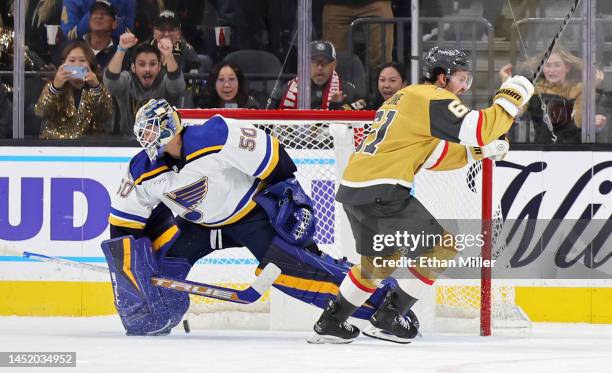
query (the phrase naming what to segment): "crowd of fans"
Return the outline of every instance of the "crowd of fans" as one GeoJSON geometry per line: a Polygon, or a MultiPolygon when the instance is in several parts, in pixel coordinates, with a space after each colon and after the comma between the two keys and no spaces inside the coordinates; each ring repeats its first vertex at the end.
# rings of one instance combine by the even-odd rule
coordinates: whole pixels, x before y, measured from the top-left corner
{"type": "MultiPolygon", "coordinates": [[[[26,136],[50,139],[75,139],[87,136],[132,136],[132,125],[136,111],[151,98],[163,97],[179,108],[297,109],[300,83],[296,77],[297,58],[295,34],[297,2],[280,0],[237,1],[109,0],[30,0],[26,10],[26,70],[42,71],[40,75],[26,77],[26,136]],[[244,65],[229,61],[229,55],[240,50],[265,50],[277,58],[281,67],[273,76],[257,77],[273,82],[273,88],[254,89],[244,65]]],[[[377,25],[369,28],[370,39],[383,41],[368,44],[360,63],[371,72],[371,82],[351,80],[364,78],[344,74],[342,54],[347,52],[349,24],[356,18],[408,16],[404,2],[388,0],[314,0],[313,5],[313,40],[311,47],[311,108],[326,110],[376,110],[383,102],[409,83],[406,66],[393,62],[394,26],[377,25]]],[[[582,61],[563,48],[559,48],[552,54],[536,87],[536,94],[522,115],[532,124],[532,142],[547,143],[552,142],[551,127],[560,143],[581,143],[582,61]]],[[[10,70],[12,33],[10,25],[11,6],[3,1],[0,22],[0,70],[10,70]]],[[[11,82],[4,77],[0,86],[0,138],[12,138],[11,82]]],[[[597,103],[596,132],[608,133],[612,105],[605,92],[597,103]]],[[[422,1],[422,15],[442,16],[448,0],[422,1]]],[[[513,65],[505,65],[499,73],[502,81],[512,73],[513,65]]],[[[484,16],[491,18],[491,6],[483,6],[484,16]]],[[[525,69],[532,61],[526,61],[514,70],[525,69]]],[[[598,83],[604,75],[598,70],[598,83]]]]}

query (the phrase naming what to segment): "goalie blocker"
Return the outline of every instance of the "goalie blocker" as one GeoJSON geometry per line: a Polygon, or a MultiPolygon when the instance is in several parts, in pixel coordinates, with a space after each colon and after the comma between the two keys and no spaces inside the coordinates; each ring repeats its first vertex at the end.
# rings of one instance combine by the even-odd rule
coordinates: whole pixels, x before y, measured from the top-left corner
{"type": "MultiPolygon", "coordinates": [[[[156,287],[151,282],[152,276],[161,276],[179,280],[185,279],[195,261],[216,249],[243,246],[253,247],[252,242],[258,242],[259,250],[253,251],[260,263],[256,271],[258,275],[269,262],[276,265],[283,271],[274,284],[277,289],[292,297],[323,309],[337,296],[339,286],[352,266],[348,261],[335,259],[321,252],[312,241],[315,223],[310,200],[294,178],[274,185],[259,193],[255,200],[263,209],[258,208],[239,222],[216,230],[195,225],[173,217],[170,211],[162,206],[156,208],[154,221],[164,226],[177,222],[180,233],[171,246],[162,252],[154,252],[149,238],[122,237],[102,242],[102,248],[109,266],[117,310],[128,335],[166,335],[178,324],[189,307],[189,295],[170,289],[156,287]],[[218,246],[223,241],[223,247],[218,246]]],[[[385,280],[368,301],[352,315],[357,318],[369,319],[384,301],[387,294],[397,286],[397,282],[390,278],[385,280]]],[[[418,327],[418,320],[410,310],[405,319],[418,327]]]]}

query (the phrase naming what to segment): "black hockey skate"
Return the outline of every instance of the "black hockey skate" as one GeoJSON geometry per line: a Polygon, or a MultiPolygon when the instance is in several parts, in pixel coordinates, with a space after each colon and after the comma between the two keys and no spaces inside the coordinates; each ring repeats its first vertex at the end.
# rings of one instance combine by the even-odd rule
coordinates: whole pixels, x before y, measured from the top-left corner
{"type": "Polygon", "coordinates": [[[410,316],[415,314],[409,311],[406,317],[393,305],[393,300],[396,295],[391,291],[386,297],[384,302],[376,312],[370,317],[370,325],[364,329],[363,333],[370,337],[402,344],[406,344],[411,343],[418,333],[418,321],[415,317],[411,318],[410,316]]]}
{"type": "Polygon", "coordinates": [[[344,320],[354,311],[354,308],[340,297],[335,301],[331,301],[314,326],[315,334],[306,341],[312,344],[323,344],[327,343],[334,344],[344,344],[352,342],[360,335],[360,329],[344,320]],[[347,314],[345,318],[343,314],[347,314]]]}

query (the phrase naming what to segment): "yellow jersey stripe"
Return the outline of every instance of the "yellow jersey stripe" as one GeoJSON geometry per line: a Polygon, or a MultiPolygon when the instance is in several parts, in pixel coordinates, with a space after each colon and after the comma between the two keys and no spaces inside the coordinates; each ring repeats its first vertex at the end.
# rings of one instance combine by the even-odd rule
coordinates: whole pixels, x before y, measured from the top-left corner
{"type": "MultiPolygon", "coordinates": [[[[216,224],[208,224],[202,223],[201,225],[208,227],[217,227],[227,225],[235,222],[239,220],[245,216],[254,209],[258,204],[251,199],[241,210],[234,215],[229,217],[228,219],[220,223],[216,224]]],[[[266,182],[260,182],[255,191],[250,198],[252,198],[260,191],[266,187],[266,182]]]]}
{"type": "Polygon", "coordinates": [[[152,247],[155,252],[157,251],[171,240],[178,232],[178,228],[175,224],[169,228],[162,234],[156,239],[152,242],[152,247]]]}
{"type": "Polygon", "coordinates": [[[276,167],[278,163],[279,157],[279,143],[277,139],[275,138],[271,138],[272,142],[272,152],[270,161],[268,165],[260,175],[255,175],[260,179],[264,179],[269,176],[276,167]]]}
{"type": "Polygon", "coordinates": [[[216,145],[218,146],[214,146],[203,148],[186,156],[186,160],[188,161],[196,157],[212,151],[221,150],[223,147],[223,145],[216,145]]]}
{"type": "Polygon", "coordinates": [[[254,201],[251,200],[237,213],[228,219],[223,222],[218,224],[210,225],[202,223],[203,226],[210,227],[216,227],[231,224],[239,220],[245,216],[254,209],[257,205],[254,201]]]}
{"type": "Polygon", "coordinates": [[[145,228],[145,224],[140,222],[130,221],[120,219],[114,216],[110,215],[108,219],[108,222],[113,225],[127,228],[138,229],[143,229],[145,228]]]}
{"type": "Polygon", "coordinates": [[[131,247],[130,240],[129,238],[125,238],[121,241],[123,241],[124,254],[123,263],[123,271],[130,280],[135,286],[138,290],[140,290],[136,281],[131,271],[131,247]]]}
{"type": "Polygon", "coordinates": [[[134,184],[137,185],[141,183],[144,179],[154,176],[164,171],[169,170],[169,168],[165,165],[158,168],[143,174],[137,179],[135,180],[134,184]]]}
{"type": "MultiPolygon", "coordinates": [[[[273,282],[278,285],[288,287],[299,290],[303,291],[307,291],[315,293],[325,293],[330,294],[337,295],[339,287],[335,283],[323,281],[312,279],[307,279],[289,275],[282,274],[273,282]]],[[[262,271],[260,268],[256,268],[256,274],[258,275],[262,271]]]]}

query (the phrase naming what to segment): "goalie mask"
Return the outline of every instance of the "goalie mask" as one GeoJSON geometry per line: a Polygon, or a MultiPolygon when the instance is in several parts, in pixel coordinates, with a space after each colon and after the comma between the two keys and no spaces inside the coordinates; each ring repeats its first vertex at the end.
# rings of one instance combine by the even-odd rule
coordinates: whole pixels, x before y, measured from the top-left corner
{"type": "Polygon", "coordinates": [[[175,108],[170,105],[165,99],[151,99],[139,109],[136,115],[134,127],[134,133],[138,141],[145,151],[152,162],[161,156],[165,152],[165,147],[176,135],[180,133],[183,127],[179,116],[175,108]]]}
{"type": "MultiPolygon", "coordinates": [[[[423,64],[423,75],[424,79],[431,82],[435,81],[440,73],[444,73],[448,80],[455,71],[466,71],[471,73],[472,69],[471,62],[465,53],[459,50],[445,49],[441,49],[438,47],[433,47],[428,53],[424,59],[423,64]]],[[[471,86],[473,78],[471,74],[467,83],[467,88],[468,90],[471,86]]]]}

